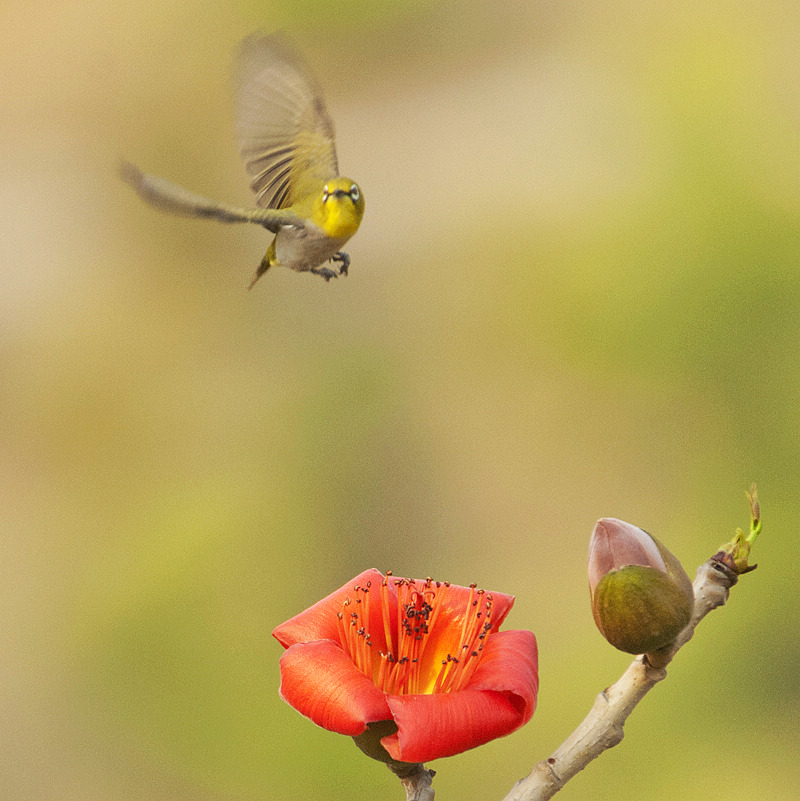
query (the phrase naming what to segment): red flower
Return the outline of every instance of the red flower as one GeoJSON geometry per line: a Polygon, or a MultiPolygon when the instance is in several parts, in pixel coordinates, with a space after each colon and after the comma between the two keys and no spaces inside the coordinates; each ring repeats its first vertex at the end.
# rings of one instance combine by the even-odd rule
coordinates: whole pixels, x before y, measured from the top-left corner
{"type": "Polygon", "coordinates": [[[403,579],[371,569],[274,630],[273,635],[287,649],[280,660],[281,698],[321,727],[353,737],[364,733],[370,723],[393,720],[398,730],[380,741],[393,760],[416,763],[453,755],[515,731],[530,719],[535,709],[538,684],[537,648],[535,636],[529,631],[497,631],[514,602],[514,597],[441,582],[403,579]]]}

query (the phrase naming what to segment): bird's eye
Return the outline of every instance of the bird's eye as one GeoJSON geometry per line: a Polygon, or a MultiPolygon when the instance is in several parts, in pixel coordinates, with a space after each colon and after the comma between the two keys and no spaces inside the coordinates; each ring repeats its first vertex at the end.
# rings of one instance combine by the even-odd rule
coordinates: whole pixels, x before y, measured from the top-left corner
{"type": "Polygon", "coordinates": [[[353,202],[357,202],[360,196],[360,192],[357,185],[353,184],[351,187],[349,194],[353,202]]]}

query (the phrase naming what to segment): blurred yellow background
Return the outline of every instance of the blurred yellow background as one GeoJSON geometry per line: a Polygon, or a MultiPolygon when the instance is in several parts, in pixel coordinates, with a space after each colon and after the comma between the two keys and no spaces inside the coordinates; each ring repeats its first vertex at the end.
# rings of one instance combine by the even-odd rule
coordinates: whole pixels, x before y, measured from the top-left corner
{"type": "Polygon", "coordinates": [[[592,621],[584,566],[589,535],[598,516],[618,516],[651,530],[679,556],[690,573],[749,519],[744,489],[758,481],[766,530],[754,553],[760,569],[740,582],[629,721],[626,740],[567,785],[560,798],[703,799],[796,799],[800,649],[797,581],[800,460],[800,6],[787,2],[556,3],[321,0],[221,3],[5,0],[0,11],[0,369],[2,548],[0,580],[0,796],[15,801],[248,801],[255,799],[403,798],[396,779],[343,738],[315,728],[277,698],[279,647],[271,628],[370,566],[514,593],[518,599],[506,625],[536,631],[541,649],[540,709],[522,732],[435,764],[437,798],[500,798],[579,723],[598,691],[616,679],[630,660],[603,642],[592,621]],[[340,166],[366,192],[366,221],[350,244],[351,276],[331,282],[276,269],[245,291],[271,236],[262,230],[168,217],[144,206],[114,174],[120,158],[212,197],[244,205],[251,201],[234,142],[229,70],[238,40],[252,30],[287,29],[320,77],[337,127],[340,166]]]}

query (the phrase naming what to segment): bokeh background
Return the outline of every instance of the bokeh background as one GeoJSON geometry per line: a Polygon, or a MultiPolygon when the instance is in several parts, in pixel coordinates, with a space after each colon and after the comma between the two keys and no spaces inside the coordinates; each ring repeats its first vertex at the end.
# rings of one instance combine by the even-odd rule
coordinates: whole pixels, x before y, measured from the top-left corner
{"type": "Polygon", "coordinates": [[[615,515],[652,530],[682,559],[690,573],[749,519],[744,489],[758,481],[766,528],[755,555],[762,566],[737,585],[729,605],[712,616],[628,723],[626,740],[567,785],[563,799],[794,799],[799,785],[798,491],[800,474],[800,6],[787,2],[423,2],[285,0],[220,3],[177,0],[4,0],[0,12],[0,506],[0,797],[14,801],[249,801],[257,799],[403,798],[396,779],[343,738],[317,729],[279,700],[277,625],[368,566],[515,593],[509,626],[535,630],[541,649],[541,704],[531,724],[512,736],[435,764],[437,798],[499,798],[578,724],[594,699],[629,663],[593,629],[584,557],[594,520],[615,515]],[[340,165],[365,191],[368,214],[351,246],[351,275],[333,282],[275,269],[248,294],[247,284],[270,239],[265,231],[169,217],[144,206],[114,174],[121,157],[221,201],[251,202],[233,138],[229,69],[238,40],[255,29],[286,28],[318,73],[337,125],[340,165]]]}

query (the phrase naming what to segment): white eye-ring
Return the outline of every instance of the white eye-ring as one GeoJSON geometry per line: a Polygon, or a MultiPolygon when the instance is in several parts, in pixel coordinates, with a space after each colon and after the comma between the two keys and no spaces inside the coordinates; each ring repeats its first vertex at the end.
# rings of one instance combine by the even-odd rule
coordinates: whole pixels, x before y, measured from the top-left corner
{"type": "Polygon", "coordinates": [[[357,202],[360,196],[360,192],[357,185],[353,184],[351,187],[349,194],[353,202],[357,202]]]}

